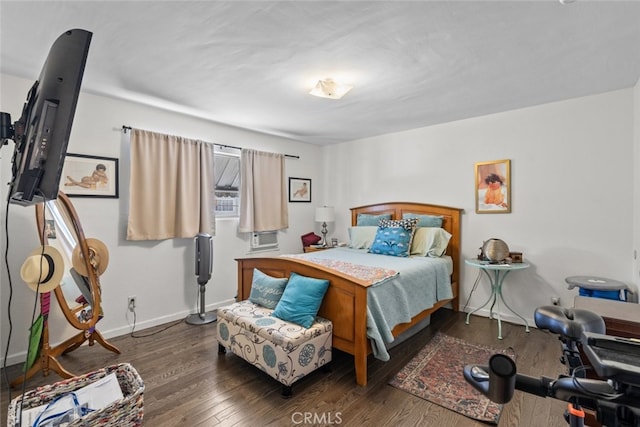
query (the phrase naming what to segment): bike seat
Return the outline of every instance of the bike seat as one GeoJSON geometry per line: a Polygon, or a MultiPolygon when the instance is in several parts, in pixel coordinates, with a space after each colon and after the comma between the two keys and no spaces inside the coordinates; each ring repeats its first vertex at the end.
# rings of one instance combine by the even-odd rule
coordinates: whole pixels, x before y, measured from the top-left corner
{"type": "Polygon", "coordinates": [[[566,308],[558,306],[542,306],[537,308],[534,313],[535,324],[540,329],[546,329],[561,336],[573,341],[581,341],[583,332],[591,332],[601,334],[605,334],[606,327],[603,318],[597,314],[587,310],[570,308],[566,308]]]}

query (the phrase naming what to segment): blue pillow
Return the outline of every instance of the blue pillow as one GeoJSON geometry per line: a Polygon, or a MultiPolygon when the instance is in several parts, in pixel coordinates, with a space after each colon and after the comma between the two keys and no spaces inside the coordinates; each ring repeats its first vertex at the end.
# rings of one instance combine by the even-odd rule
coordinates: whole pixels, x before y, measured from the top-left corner
{"type": "Polygon", "coordinates": [[[372,245],[369,251],[370,253],[402,257],[408,257],[410,254],[411,244],[416,228],[417,219],[392,220],[382,220],[378,229],[372,245]]]}
{"type": "Polygon", "coordinates": [[[292,272],[283,294],[271,316],[309,328],[314,322],[316,316],[329,285],[329,280],[306,277],[292,272]]]}
{"type": "Polygon", "coordinates": [[[288,279],[286,278],[275,278],[267,275],[257,269],[253,269],[253,275],[252,284],[249,301],[269,309],[274,309],[278,303],[285,289],[288,279]]]}
{"type": "Polygon", "coordinates": [[[418,219],[417,227],[442,227],[443,221],[443,216],[426,215],[409,213],[403,213],[403,219],[407,219],[416,218],[418,219]]]}
{"type": "Polygon", "coordinates": [[[378,215],[364,214],[357,214],[356,226],[379,226],[379,219],[390,219],[392,214],[382,214],[378,215]]]}

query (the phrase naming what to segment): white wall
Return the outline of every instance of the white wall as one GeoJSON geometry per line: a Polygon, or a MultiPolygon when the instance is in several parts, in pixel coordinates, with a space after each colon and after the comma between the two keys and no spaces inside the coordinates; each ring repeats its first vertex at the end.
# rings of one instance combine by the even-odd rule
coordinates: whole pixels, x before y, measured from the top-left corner
{"type": "Polygon", "coordinates": [[[634,209],[633,222],[633,237],[634,259],[632,274],[633,279],[637,289],[640,289],[640,78],[634,88],[634,106],[633,110],[634,132],[634,148],[633,159],[634,163],[633,190],[634,209]]]}
{"type": "MultiPolygon", "coordinates": [[[[189,239],[145,242],[125,241],[128,206],[128,137],[120,131],[123,125],[213,142],[301,156],[299,160],[286,160],[287,176],[312,178],[312,203],[293,203],[289,205],[290,228],[279,235],[281,252],[301,252],[300,235],[319,229],[313,220],[315,206],[322,205],[322,179],[321,148],[313,145],[256,133],[192,118],[128,102],[82,93],[79,100],[69,145],[68,152],[120,158],[120,199],[72,199],[87,237],[95,237],[105,242],[110,251],[109,267],[101,278],[104,316],[97,327],[107,338],[129,332],[134,319],[126,310],[127,296],[137,295],[137,330],[187,316],[198,311],[197,285],[194,271],[193,240],[189,239]]],[[[35,294],[20,280],[19,269],[28,253],[39,245],[33,208],[9,205],[9,264],[13,289],[12,314],[13,332],[8,359],[9,364],[23,360],[27,347],[27,337],[35,294]]],[[[236,294],[236,258],[247,255],[249,248],[248,236],[237,234],[237,219],[218,219],[214,245],[215,261],[213,277],[206,289],[207,311],[232,300],[236,294]]],[[[14,121],[18,119],[28,90],[32,82],[1,74],[1,111],[10,112],[14,121]]],[[[6,268],[3,261],[1,269],[1,349],[4,356],[8,331],[7,305],[10,291],[6,268]]],[[[55,344],[75,334],[75,329],[69,327],[54,302],[50,319],[51,343],[55,344]]],[[[9,182],[13,144],[0,148],[0,177],[3,183],[9,182]]],[[[5,202],[7,187],[2,185],[0,198],[5,202]]],[[[2,247],[4,252],[5,235],[2,231],[2,247]]],[[[2,212],[3,231],[5,211],[3,207],[2,212]]]]}
{"type": "MultiPolygon", "coordinates": [[[[347,238],[345,231],[350,219],[349,207],[385,201],[417,201],[463,208],[462,231],[462,259],[475,257],[484,239],[494,237],[504,239],[513,251],[521,251],[532,268],[507,276],[504,289],[505,300],[517,311],[532,322],[534,307],[549,303],[552,295],[559,295],[564,305],[572,305],[576,290],[569,291],[563,279],[571,275],[598,275],[632,283],[632,251],[634,156],[633,121],[633,90],[628,89],[397,133],[325,147],[326,201],[336,206],[338,217],[335,228],[343,240],[347,238]],[[475,214],[474,162],[511,158],[512,180],[512,214],[475,214]]],[[[470,267],[462,266],[461,307],[465,303],[478,272],[470,267]]],[[[468,303],[471,310],[485,302],[489,294],[484,279],[468,303]]],[[[516,321],[512,315],[504,317],[516,321]]]]}

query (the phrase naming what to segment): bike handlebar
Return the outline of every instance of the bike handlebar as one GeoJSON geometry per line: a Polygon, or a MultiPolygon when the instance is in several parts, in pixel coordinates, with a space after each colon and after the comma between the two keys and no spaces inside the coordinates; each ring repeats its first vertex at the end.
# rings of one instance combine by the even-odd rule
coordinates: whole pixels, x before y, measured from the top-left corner
{"type": "Polygon", "coordinates": [[[503,354],[495,354],[490,358],[488,366],[472,365],[465,366],[463,373],[466,380],[475,388],[494,402],[502,404],[508,402],[512,399],[515,389],[531,394],[543,397],[549,397],[573,403],[595,411],[597,419],[608,427],[627,426],[640,427],[640,391],[631,386],[623,385],[617,390],[609,381],[571,377],[562,377],[555,379],[544,377],[537,378],[517,373],[515,361],[503,354]]]}

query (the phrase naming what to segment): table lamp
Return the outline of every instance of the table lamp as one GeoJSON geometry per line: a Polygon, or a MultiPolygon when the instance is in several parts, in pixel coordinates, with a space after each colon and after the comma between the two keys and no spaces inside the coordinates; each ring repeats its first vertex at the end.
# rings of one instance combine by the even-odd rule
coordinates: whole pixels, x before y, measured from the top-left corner
{"type": "Polygon", "coordinates": [[[315,213],[315,222],[322,222],[322,228],[321,232],[323,236],[322,244],[323,248],[327,246],[327,242],[326,238],[327,232],[327,222],[333,222],[335,217],[334,212],[334,208],[332,207],[322,206],[324,207],[317,207],[315,213]]]}

